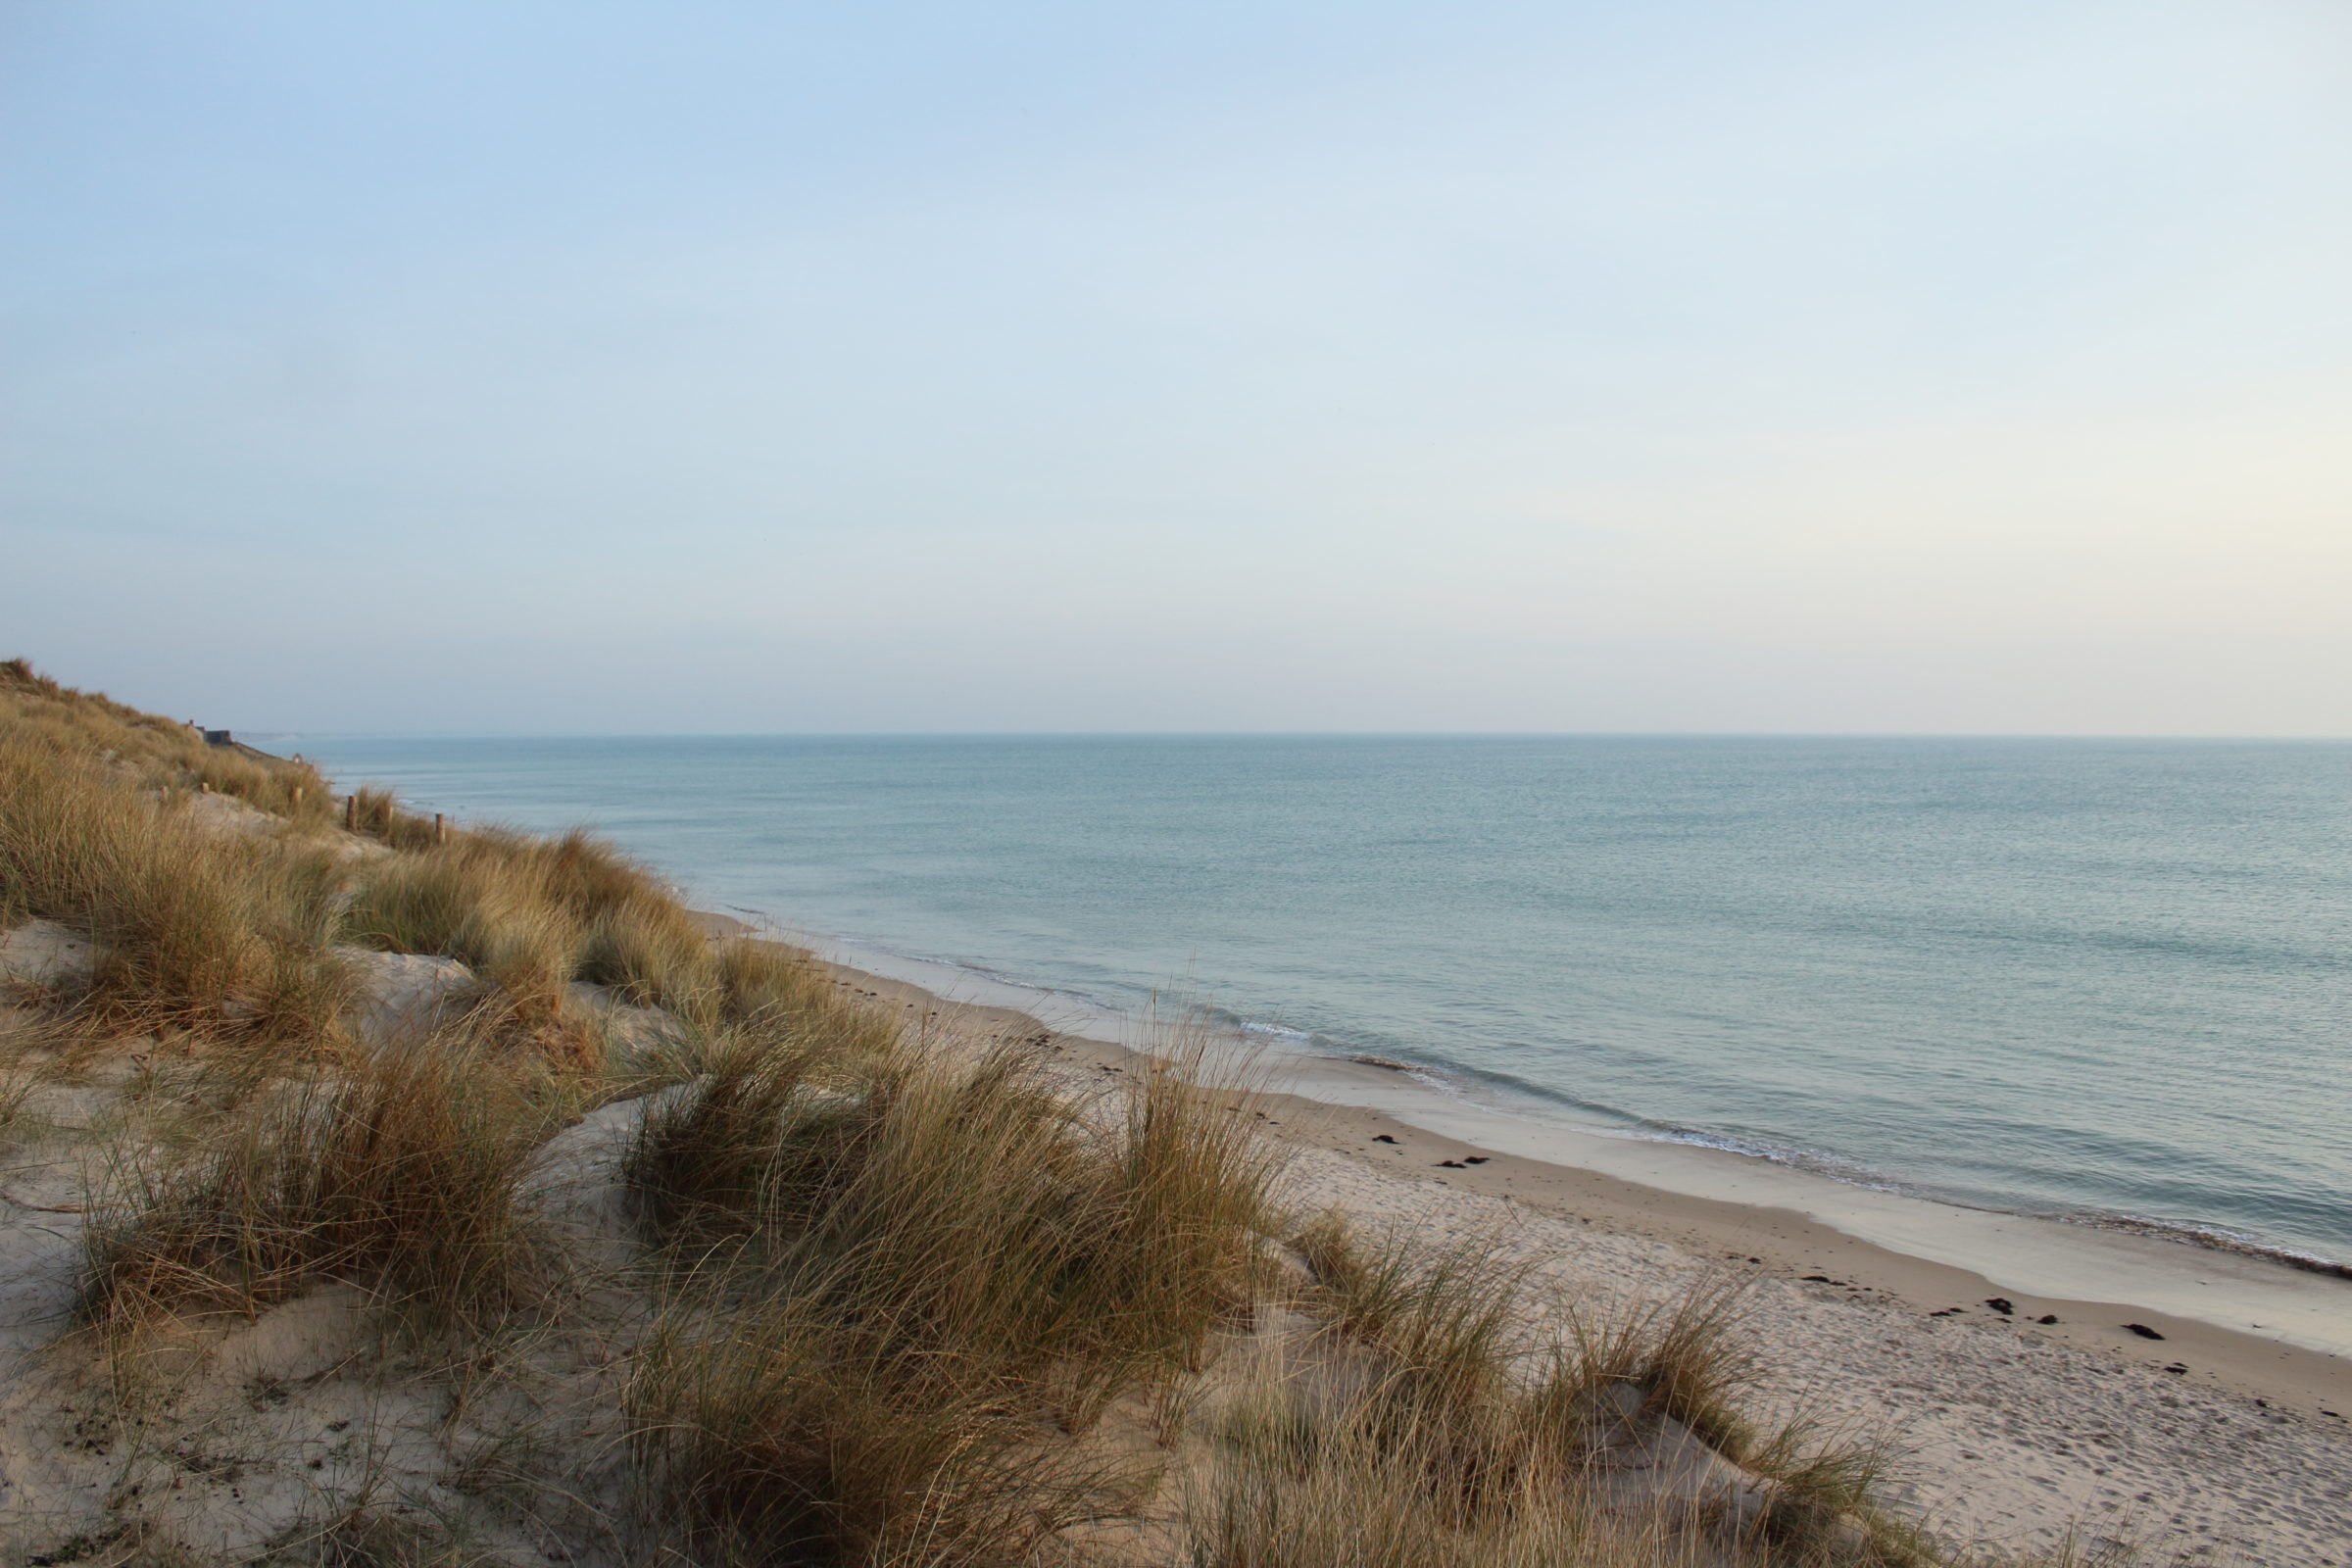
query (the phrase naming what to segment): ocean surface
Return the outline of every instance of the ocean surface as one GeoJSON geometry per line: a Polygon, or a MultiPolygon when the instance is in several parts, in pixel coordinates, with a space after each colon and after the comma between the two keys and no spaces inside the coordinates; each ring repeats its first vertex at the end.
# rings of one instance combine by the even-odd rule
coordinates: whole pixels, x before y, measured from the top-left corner
{"type": "Polygon", "coordinates": [[[1745,1152],[1844,1179],[2001,1209],[2197,1232],[2318,1258],[2352,1261],[2352,743],[1915,739],[1373,737],[359,739],[291,740],[342,780],[391,783],[416,807],[543,829],[589,823],[658,866],[706,906],[750,911],[860,949],[938,960],[1127,1009],[1171,992],[1208,1004],[1281,1048],[1424,1064],[1450,1091],[1517,1115],[1745,1152]]]}

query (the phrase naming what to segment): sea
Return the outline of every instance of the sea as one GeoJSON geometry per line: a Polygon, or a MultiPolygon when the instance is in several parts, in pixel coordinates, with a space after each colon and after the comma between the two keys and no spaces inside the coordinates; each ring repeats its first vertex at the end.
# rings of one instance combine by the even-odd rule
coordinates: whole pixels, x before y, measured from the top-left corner
{"type": "Polygon", "coordinates": [[[391,784],[416,808],[540,830],[588,824],[651,863],[692,899],[865,955],[907,957],[1114,1011],[1192,1005],[1284,1053],[1379,1057],[1495,1112],[1622,1137],[1704,1145],[1851,1182],[1971,1205],[2201,1240],[2305,1262],[2352,1264],[2352,743],[2072,739],[1313,736],[413,738],[299,736],[286,741],[342,781],[391,784]]]}

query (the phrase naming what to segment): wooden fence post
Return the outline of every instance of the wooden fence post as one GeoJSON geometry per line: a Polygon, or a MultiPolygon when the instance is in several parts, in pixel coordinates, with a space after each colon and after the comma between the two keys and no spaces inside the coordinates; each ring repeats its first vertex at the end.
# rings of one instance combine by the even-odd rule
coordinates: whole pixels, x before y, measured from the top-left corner
{"type": "Polygon", "coordinates": [[[344,816],[344,826],[346,831],[357,832],[359,824],[358,800],[356,793],[347,796],[344,816]]]}
{"type": "Polygon", "coordinates": [[[446,815],[436,812],[434,818],[434,835],[436,844],[446,844],[448,837],[448,829],[446,815]]]}

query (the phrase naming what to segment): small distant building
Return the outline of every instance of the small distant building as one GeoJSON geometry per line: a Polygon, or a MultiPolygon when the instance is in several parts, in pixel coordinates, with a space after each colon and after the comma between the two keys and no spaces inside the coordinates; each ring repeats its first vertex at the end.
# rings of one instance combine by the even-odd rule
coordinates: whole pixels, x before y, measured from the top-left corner
{"type": "Polygon", "coordinates": [[[231,731],[224,729],[206,729],[202,731],[205,742],[210,746],[224,747],[233,744],[231,731]]]}

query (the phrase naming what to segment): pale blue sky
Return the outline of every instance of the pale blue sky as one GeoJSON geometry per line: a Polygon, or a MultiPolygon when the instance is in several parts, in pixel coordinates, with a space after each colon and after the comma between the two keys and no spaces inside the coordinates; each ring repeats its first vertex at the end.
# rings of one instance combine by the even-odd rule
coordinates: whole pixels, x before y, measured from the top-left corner
{"type": "Polygon", "coordinates": [[[1250,729],[2352,733],[2352,13],[2335,0],[1992,4],[637,4],[3,3],[0,34],[0,649],[133,701],[251,729],[600,731],[1250,729]]]}

